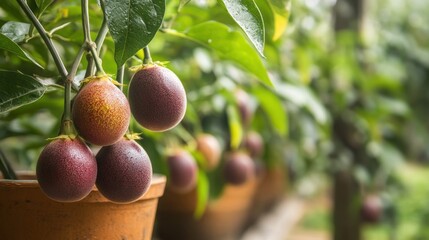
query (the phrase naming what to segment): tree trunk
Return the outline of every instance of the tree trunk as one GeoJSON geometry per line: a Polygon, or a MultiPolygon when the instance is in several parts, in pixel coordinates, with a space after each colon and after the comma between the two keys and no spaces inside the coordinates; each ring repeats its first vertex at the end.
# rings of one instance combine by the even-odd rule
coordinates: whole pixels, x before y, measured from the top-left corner
{"type": "MultiPolygon", "coordinates": [[[[361,217],[360,213],[361,205],[361,198],[360,187],[353,175],[352,169],[354,165],[365,163],[367,157],[366,152],[366,143],[360,137],[359,130],[355,127],[353,122],[350,122],[341,116],[341,112],[334,116],[333,127],[333,138],[336,143],[336,157],[342,151],[341,148],[346,149],[351,152],[352,162],[350,169],[339,171],[333,174],[333,240],[361,240],[361,217]]],[[[335,31],[338,32],[345,30],[354,31],[357,38],[362,29],[365,16],[365,0],[338,0],[334,9],[335,31]]],[[[357,50],[360,47],[356,46],[357,50]]]]}

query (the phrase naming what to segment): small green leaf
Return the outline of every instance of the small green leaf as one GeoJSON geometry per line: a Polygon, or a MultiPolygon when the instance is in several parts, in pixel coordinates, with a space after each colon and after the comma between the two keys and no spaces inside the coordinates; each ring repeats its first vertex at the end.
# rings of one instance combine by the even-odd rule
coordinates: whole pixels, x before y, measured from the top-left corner
{"type": "Polygon", "coordinates": [[[53,1],[51,0],[36,0],[36,3],[39,9],[39,13],[43,13],[47,8],[53,1]]]}
{"type": "Polygon", "coordinates": [[[115,43],[115,60],[118,66],[122,65],[139,50],[148,45],[155,35],[161,25],[165,12],[165,0],[153,0],[149,1],[145,0],[131,0],[127,1],[115,0],[106,0],[104,12],[107,20],[109,29],[115,43]]]}
{"type": "Polygon", "coordinates": [[[11,21],[6,23],[1,27],[0,32],[16,43],[22,42],[25,38],[29,31],[30,25],[31,24],[11,21]]]}
{"type": "Polygon", "coordinates": [[[248,42],[244,36],[239,32],[233,30],[227,26],[221,23],[213,21],[209,21],[194,26],[188,29],[186,32],[182,33],[172,30],[166,30],[165,32],[169,34],[189,39],[208,47],[214,50],[221,58],[233,61],[244,69],[253,74],[262,82],[272,87],[273,85],[268,75],[267,70],[257,52],[248,42]]]}
{"type": "Polygon", "coordinates": [[[265,29],[263,19],[261,13],[253,0],[222,0],[228,12],[235,21],[242,29],[246,34],[261,56],[263,56],[263,53],[265,41],[265,29]]]}
{"type": "Polygon", "coordinates": [[[33,78],[33,77],[16,72],[6,71],[0,71],[0,113],[1,113],[18,108],[21,106],[31,103],[37,100],[42,97],[46,90],[46,86],[45,86],[33,78]]]}
{"type": "Polygon", "coordinates": [[[207,207],[209,196],[209,183],[208,178],[204,171],[199,170],[198,172],[197,187],[197,200],[196,207],[194,213],[194,217],[197,219],[201,218],[205,211],[207,207]]]}
{"type": "Polygon", "coordinates": [[[230,133],[230,144],[232,149],[238,149],[241,143],[243,135],[243,130],[241,125],[239,113],[237,107],[235,107],[231,105],[230,104],[227,108],[228,121],[230,133]]]}
{"type": "Polygon", "coordinates": [[[42,68],[32,57],[22,50],[20,46],[6,36],[4,34],[0,33],[0,48],[15,54],[19,57],[24,60],[30,61],[32,62],[39,67],[42,68]]]}
{"type": "Polygon", "coordinates": [[[283,104],[279,97],[278,97],[272,92],[266,89],[260,87],[256,88],[252,91],[257,98],[259,102],[261,107],[267,115],[270,120],[272,125],[279,134],[284,135],[288,134],[288,122],[287,113],[283,104]]]}

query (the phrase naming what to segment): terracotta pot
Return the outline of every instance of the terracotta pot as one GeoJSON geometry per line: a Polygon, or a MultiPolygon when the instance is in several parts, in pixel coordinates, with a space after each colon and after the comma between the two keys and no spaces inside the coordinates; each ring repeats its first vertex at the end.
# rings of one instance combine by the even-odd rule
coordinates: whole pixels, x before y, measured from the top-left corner
{"type": "MultiPolygon", "coordinates": [[[[158,199],[163,194],[166,180],[165,176],[154,175],[151,186],[146,194],[135,202],[128,204],[117,204],[110,202],[100,194],[95,187],[89,195],[81,201],[73,203],[61,203],[50,200],[42,192],[36,180],[0,180],[0,238],[14,240],[36,240],[41,239],[45,240],[92,239],[107,239],[148,240],[152,238],[152,233],[158,199]]],[[[19,179],[34,179],[34,175],[21,174],[19,179]]]]}
{"type": "Polygon", "coordinates": [[[236,239],[244,223],[248,213],[252,199],[256,189],[257,183],[257,179],[253,179],[248,182],[240,186],[235,186],[227,185],[221,197],[214,201],[209,202],[206,210],[201,219],[195,219],[193,214],[196,204],[196,191],[194,190],[186,194],[179,194],[172,192],[167,188],[164,196],[160,200],[157,213],[156,234],[161,240],[179,240],[183,239],[190,240],[217,240],[236,239]]]}
{"type": "Polygon", "coordinates": [[[257,190],[252,201],[252,207],[250,210],[249,216],[246,225],[245,223],[246,228],[250,226],[257,221],[261,215],[268,211],[278,203],[285,195],[287,184],[286,172],[284,168],[279,166],[277,167],[265,170],[261,175],[257,190]]]}

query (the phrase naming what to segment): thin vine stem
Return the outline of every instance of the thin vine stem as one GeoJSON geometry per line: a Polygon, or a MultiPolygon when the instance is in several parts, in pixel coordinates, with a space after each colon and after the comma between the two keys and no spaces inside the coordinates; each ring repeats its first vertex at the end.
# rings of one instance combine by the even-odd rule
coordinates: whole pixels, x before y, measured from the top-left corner
{"type": "Polygon", "coordinates": [[[92,42],[90,32],[90,27],[88,5],[88,0],[81,0],[82,14],[82,22],[84,33],[84,38],[87,45],[88,50],[90,51],[98,73],[105,75],[105,73],[102,67],[101,60],[98,55],[100,53],[95,49],[97,48],[96,43],[92,42]]]}
{"type": "Polygon", "coordinates": [[[123,90],[123,84],[124,74],[124,70],[125,68],[123,64],[122,66],[121,66],[117,69],[116,80],[117,81],[120,83],[119,87],[122,92],[123,90]]]}
{"type": "MultiPolygon", "coordinates": [[[[95,43],[97,47],[97,54],[100,55],[101,47],[103,44],[108,32],[108,27],[107,22],[105,18],[103,18],[102,24],[97,35],[96,40],[95,38],[95,43]]],[[[88,55],[88,65],[86,70],[85,77],[88,77],[94,74],[94,61],[92,57],[92,55],[88,55]]]]}
{"type": "Polygon", "coordinates": [[[18,3],[23,11],[33,24],[34,26],[45,43],[51,55],[60,74],[63,79],[67,79],[66,78],[68,74],[64,64],[57,51],[52,41],[49,37],[45,30],[37,18],[31,10],[27,4],[25,0],[17,0],[18,3]]]}

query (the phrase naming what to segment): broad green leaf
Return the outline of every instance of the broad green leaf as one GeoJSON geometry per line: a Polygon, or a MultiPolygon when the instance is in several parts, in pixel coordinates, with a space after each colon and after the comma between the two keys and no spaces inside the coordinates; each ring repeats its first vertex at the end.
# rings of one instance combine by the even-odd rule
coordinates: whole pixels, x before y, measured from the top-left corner
{"type": "Polygon", "coordinates": [[[16,72],[6,71],[0,71],[0,113],[1,113],[18,108],[21,106],[31,103],[37,100],[42,97],[46,90],[46,86],[45,86],[33,78],[33,77],[16,72]]]}
{"type": "Polygon", "coordinates": [[[228,121],[230,133],[230,144],[232,149],[238,149],[241,143],[243,135],[243,130],[241,125],[239,113],[237,107],[235,107],[231,105],[230,104],[227,108],[228,121]]]}
{"type": "Polygon", "coordinates": [[[261,56],[263,56],[263,53],[265,41],[265,29],[264,24],[261,13],[254,1],[255,0],[223,0],[224,5],[231,16],[236,22],[243,30],[246,34],[261,56]]]}
{"type": "Polygon", "coordinates": [[[0,33],[0,49],[3,49],[12,53],[16,54],[16,55],[24,60],[30,61],[32,62],[39,67],[42,68],[32,57],[25,52],[24,51],[23,49],[13,41],[6,36],[4,34],[0,33]]]}
{"type": "Polygon", "coordinates": [[[233,61],[244,69],[253,74],[262,82],[272,87],[273,85],[268,75],[267,70],[257,52],[248,42],[244,36],[239,32],[233,30],[227,26],[221,23],[212,21],[209,21],[193,26],[183,33],[171,30],[165,32],[180,37],[186,38],[201,44],[214,50],[221,58],[233,61]]]}
{"type": "Polygon", "coordinates": [[[260,87],[256,88],[252,91],[257,98],[259,102],[261,107],[267,115],[270,120],[272,125],[277,132],[281,135],[286,135],[288,132],[288,122],[287,113],[284,106],[281,101],[281,99],[272,92],[266,89],[260,87]]]}
{"type": "Polygon", "coordinates": [[[11,21],[6,23],[1,27],[0,32],[16,43],[22,42],[25,38],[29,31],[30,25],[31,24],[11,21]]]}
{"type": "Polygon", "coordinates": [[[118,66],[122,65],[140,49],[145,47],[153,38],[160,27],[165,13],[165,0],[154,0],[150,1],[144,0],[131,0],[127,1],[115,0],[106,0],[104,12],[107,20],[109,29],[115,43],[115,60],[118,66]]]}
{"type": "Polygon", "coordinates": [[[209,196],[209,183],[208,178],[205,172],[201,170],[198,171],[197,188],[197,200],[196,207],[194,213],[194,217],[198,219],[201,218],[205,211],[207,207],[209,196]]]}

